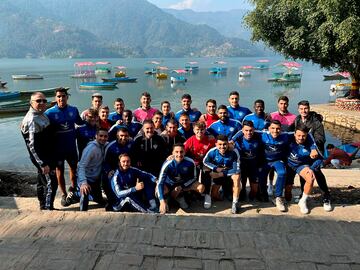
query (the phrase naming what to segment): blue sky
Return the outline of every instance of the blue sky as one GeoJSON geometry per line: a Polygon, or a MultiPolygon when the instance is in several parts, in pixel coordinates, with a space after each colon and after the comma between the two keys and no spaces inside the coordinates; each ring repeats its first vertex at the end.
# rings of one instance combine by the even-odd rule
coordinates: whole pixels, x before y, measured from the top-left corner
{"type": "Polygon", "coordinates": [[[234,9],[249,9],[252,7],[247,0],[147,0],[150,2],[161,8],[168,8],[183,9],[188,8],[197,11],[224,11],[234,9]]]}

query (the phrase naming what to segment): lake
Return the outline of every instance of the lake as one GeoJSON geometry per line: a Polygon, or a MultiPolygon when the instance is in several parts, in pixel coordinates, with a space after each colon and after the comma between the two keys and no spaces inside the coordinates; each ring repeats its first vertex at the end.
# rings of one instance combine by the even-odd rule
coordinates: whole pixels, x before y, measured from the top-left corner
{"type": "MultiPolygon", "coordinates": [[[[246,65],[256,65],[257,58],[230,58],[220,59],[227,62],[224,66],[228,69],[226,74],[219,76],[209,74],[209,68],[214,67],[214,61],[219,60],[214,58],[170,58],[161,60],[161,66],[167,66],[170,70],[184,68],[186,61],[197,61],[200,68],[198,72],[186,75],[189,82],[171,87],[170,80],[159,81],[152,76],[144,75],[145,69],[154,66],[146,62],[157,59],[90,59],[90,61],[110,61],[113,66],[125,66],[128,77],[138,77],[137,83],[122,83],[114,90],[101,90],[105,104],[112,108],[114,99],[120,97],[124,99],[126,107],[132,110],[139,106],[139,97],[142,92],[147,91],[151,93],[153,107],[159,107],[162,100],[169,100],[175,112],[180,109],[180,97],[185,93],[192,94],[193,106],[205,113],[205,101],[210,98],[217,99],[218,105],[227,103],[228,93],[233,90],[237,90],[240,94],[240,104],[252,109],[253,103],[256,99],[264,99],[266,106],[266,112],[276,111],[277,98],[282,95],[288,96],[290,100],[289,111],[297,113],[297,101],[304,99],[309,100],[312,104],[328,102],[330,82],[323,81],[323,74],[329,73],[310,63],[303,62],[301,83],[282,85],[268,82],[267,79],[271,77],[273,70],[252,70],[252,76],[240,81],[238,77],[239,67],[246,65]]],[[[12,91],[38,89],[60,86],[70,86],[70,94],[69,103],[78,107],[80,112],[90,106],[92,93],[101,91],[79,90],[79,84],[82,80],[70,78],[70,75],[74,73],[74,63],[80,61],[89,61],[89,59],[0,59],[0,76],[2,81],[8,81],[7,89],[12,91]],[[43,74],[44,80],[14,81],[10,76],[14,74],[43,74]]],[[[33,169],[28,156],[24,143],[19,130],[19,125],[23,116],[0,117],[0,147],[1,151],[0,162],[0,169],[33,169]]],[[[336,144],[340,144],[341,140],[327,131],[327,141],[336,144]]],[[[271,68],[284,59],[275,57],[269,59],[271,68]]],[[[97,76],[97,81],[101,81],[101,77],[106,76],[97,76]]],[[[274,70],[280,70],[277,66],[274,70]]]]}

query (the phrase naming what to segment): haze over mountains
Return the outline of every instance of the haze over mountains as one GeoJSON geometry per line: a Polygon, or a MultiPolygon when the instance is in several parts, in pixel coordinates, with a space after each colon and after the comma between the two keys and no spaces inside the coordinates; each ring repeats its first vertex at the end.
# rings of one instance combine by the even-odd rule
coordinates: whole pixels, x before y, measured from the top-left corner
{"type": "Polygon", "coordinates": [[[248,56],[261,55],[263,52],[247,41],[242,39],[232,37],[231,31],[226,37],[213,28],[207,25],[197,25],[182,21],[144,0],[109,0],[105,1],[95,0],[58,0],[54,1],[44,0],[1,0],[0,5],[0,32],[1,36],[0,47],[0,57],[95,57],[174,57],[197,56],[248,56]]]}

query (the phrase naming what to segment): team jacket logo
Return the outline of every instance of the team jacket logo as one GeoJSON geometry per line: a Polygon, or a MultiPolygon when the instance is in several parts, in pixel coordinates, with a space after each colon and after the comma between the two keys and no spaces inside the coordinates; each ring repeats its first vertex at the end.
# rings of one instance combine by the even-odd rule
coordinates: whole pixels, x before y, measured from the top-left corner
{"type": "Polygon", "coordinates": [[[294,160],[297,160],[298,158],[297,154],[291,153],[290,154],[290,158],[294,160]]]}

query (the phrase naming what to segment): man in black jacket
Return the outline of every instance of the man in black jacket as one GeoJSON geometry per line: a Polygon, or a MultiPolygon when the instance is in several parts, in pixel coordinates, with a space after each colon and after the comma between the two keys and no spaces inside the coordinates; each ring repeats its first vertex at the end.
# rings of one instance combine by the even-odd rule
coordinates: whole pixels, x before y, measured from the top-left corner
{"type": "Polygon", "coordinates": [[[296,118],[294,124],[295,128],[300,124],[302,124],[306,126],[310,131],[314,138],[315,142],[317,145],[322,154],[324,153],[325,135],[324,127],[322,123],[323,117],[319,114],[313,111],[310,111],[310,108],[309,101],[305,100],[303,100],[298,103],[298,110],[299,114],[296,118]]]}
{"type": "Polygon", "coordinates": [[[29,112],[28,111],[21,124],[21,132],[25,141],[32,163],[34,164],[38,171],[37,194],[40,206],[40,210],[54,210],[54,200],[58,185],[55,173],[55,163],[52,157],[53,154],[51,144],[54,137],[50,129],[50,122],[48,118],[44,113],[46,109],[47,101],[44,94],[40,92],[36,92],[31,95],[29,112]]]}

